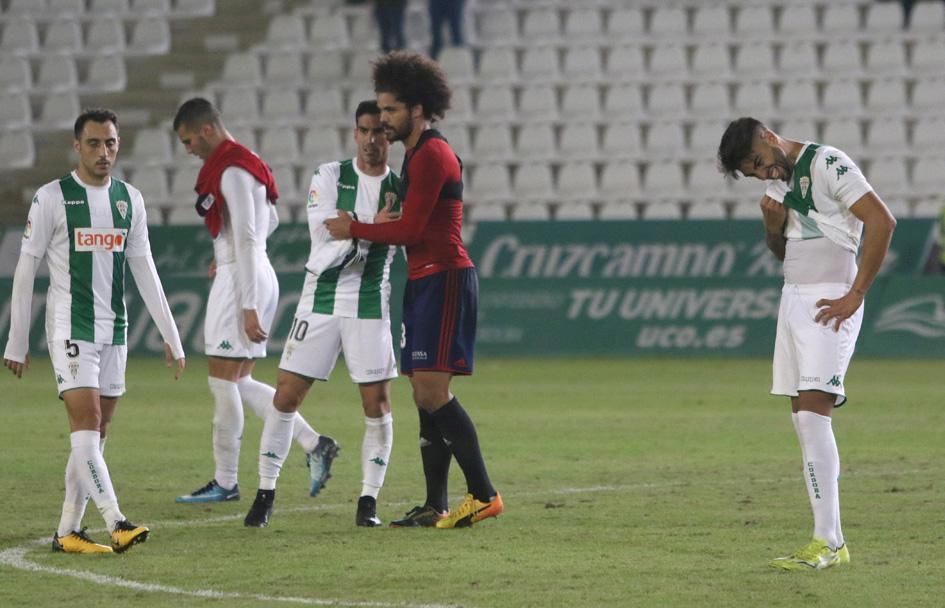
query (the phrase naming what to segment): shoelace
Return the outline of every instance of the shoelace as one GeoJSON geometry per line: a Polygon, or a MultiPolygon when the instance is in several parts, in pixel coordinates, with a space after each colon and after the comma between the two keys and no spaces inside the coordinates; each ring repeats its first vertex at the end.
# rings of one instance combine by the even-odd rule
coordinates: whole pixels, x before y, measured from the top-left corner
{"type": "Polygon", "coordinates": [[[475,505],[475,500],[472,494],[466,494],[464,500],[460,505],[457,510],[457,520],[470,514],[474,511],[475,505]]]}
{"type": "Polygon", "coordinates": [[[211,492],[217,485],[214,481],[209,481],[205,486],[198,490],[193,493],[194,496],[199,495],[211,492]]]}
{"type": "Polygon", "coordinates": [[[83,527],[80,531],[74,533],[81,541],[92,544],[98,544],[89,537],[86,533],[87,527],[83,527]]]}

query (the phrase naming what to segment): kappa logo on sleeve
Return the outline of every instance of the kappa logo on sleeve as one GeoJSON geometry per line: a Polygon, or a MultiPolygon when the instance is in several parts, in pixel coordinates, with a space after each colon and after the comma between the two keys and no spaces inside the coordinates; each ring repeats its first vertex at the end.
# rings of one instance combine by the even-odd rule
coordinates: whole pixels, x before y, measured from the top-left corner
{"type": "Polygon", "coordinates": [[[76,228],[74,232],[74,250],[77,252],[103,252],[116,253],[124,251],[127,234],[127,230],[110,228],[76,228]]]}

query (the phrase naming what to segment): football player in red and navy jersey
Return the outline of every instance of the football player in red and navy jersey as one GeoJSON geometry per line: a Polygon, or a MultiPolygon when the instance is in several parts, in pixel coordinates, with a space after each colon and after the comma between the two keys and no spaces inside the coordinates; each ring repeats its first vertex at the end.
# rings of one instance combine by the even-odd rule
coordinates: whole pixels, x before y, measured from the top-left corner
{"type": "Polygon", "coordinates": [[[390,524],[394,527],[465,527],[503,512],[503,501],[488,477],[474,423],[449,388],[453,375],[472,375],[478,299],[478,275],[461,239],[463,182],[462,163],[444,137],[430,125],[449,109],[451,93],[445,75],[437,63],[418,53],[399,51],[382,56],[374,65],[374,86],[386,136],[391,142],[402,141],[406,150],[401,176],[402,215],[396,221],[377,224],[360,223],[343,213],[325,223],[334,238],[362,238],[372,242],[406,246],[408,271],[403,310],[404,340],[401,355],[401,371],[410,377],[420,419],[420,445],[427,490],[426,502],[390,524]],[[451,457],[455,457],[466,478],[467,495],[458,507],[448,513],[447,482],[451,457]]]}

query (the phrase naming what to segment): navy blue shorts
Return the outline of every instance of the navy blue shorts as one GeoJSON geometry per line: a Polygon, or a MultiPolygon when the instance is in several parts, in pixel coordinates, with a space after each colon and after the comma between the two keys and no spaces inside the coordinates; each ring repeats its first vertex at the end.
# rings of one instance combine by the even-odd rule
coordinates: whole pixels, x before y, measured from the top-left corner
{"type": "Polygon", "coordinates": [[[428,371],[447,372],[460,375],[471,375],[473,370],[478,301],[478,277],[474,267],[445,271],[415,280],[408,280],[405,288],[403,312],[403,332],[401,356],[401,373],[409,376],[415,371],[428,371]]]}

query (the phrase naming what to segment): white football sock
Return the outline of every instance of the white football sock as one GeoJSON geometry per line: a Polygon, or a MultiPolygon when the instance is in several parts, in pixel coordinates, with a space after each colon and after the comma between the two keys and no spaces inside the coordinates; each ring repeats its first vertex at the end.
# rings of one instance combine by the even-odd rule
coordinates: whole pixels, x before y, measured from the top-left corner
{"type": "Polygon", "coordinates": [[[214,478],[222,488],[231,489],[237,485],[240,448],[244,422],[242,401],[236,383],[213,377],[208,377],[208,384],[214,400],[213,437],[213,447],[215,466],[214,478]]]}
{"type": "Polygon", "coordinates": [[[260,443],[259,472],[260,479],[259,490],[274,490],[278,476],[291,448],[293,424],[296,418],[296,412],[286,413],[279,411],[273,407],[269,413],[264,424],[260,443]]]}
{"type": "Polygon", "coordinates": [[[802,440],[802,449],[804,456],[804,476],[814,517],[814,536],[822,539],[835,549],[840,543],[837,533],[839,529],[839,493],[838,480],[840,464],[837,447],[832,429],[832,421],[830,417],[820,415],[810,411],[800,411],[797,415],[798,426],[802,440]]]}
{"type": "Polygon", "coordinates": [[[71,451],[70,458],[73,462],[74,470],[79,479],[81,490],[80,495],[90,495],[108,527],[109,531],[113,530],[116,523],[125,519],[119,508],[117,498],[113,488],[108,469],[100,450],[100,433],[96,431],[77,431],[70,434],[71,451]]]}
{"type": "MultiPolygon", "coordinates": [[[[241,396],[244,403],[249,405],[260,419],[265,421],[272,406],[276,390],[269,385],[255,380],[250,374],[240,378],[237,384],[241,396]]],[[[298,412],[293,427],[293,438],[306,453],[311,452],[317,444],[319,436],[298,412]]]]}
{"type": "Polygon", "coordinates": [[[383,485],[387,470],[392,448],[393,434],[392,415],[388,413],[379,418],[365,417],[365,429],[362,443],[361,456],[362,471],[363,477],[361,495],[377,498],[380,489],[383,485]]]}
{"type": "MultiPolygon", "coordinates": [[[[76,461],[70,450],[70,456],[67,462],[65,473],[65,497],[60,522],[56,534],[61,537],[80,530],[90,495],[82,488],[79,470],[75,466],[76,461]]],[[[104,457],[106,437],[100,437],[99,444],[100,451],[104,457]]]]}

